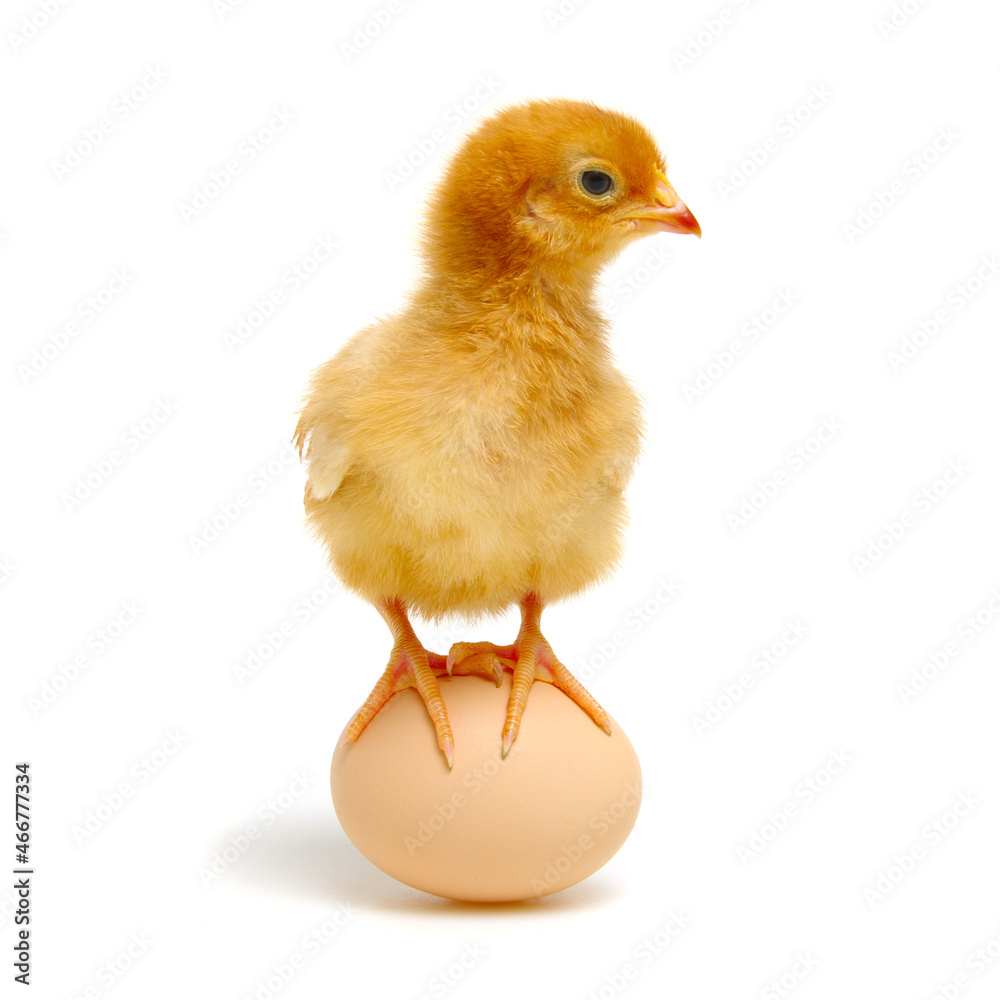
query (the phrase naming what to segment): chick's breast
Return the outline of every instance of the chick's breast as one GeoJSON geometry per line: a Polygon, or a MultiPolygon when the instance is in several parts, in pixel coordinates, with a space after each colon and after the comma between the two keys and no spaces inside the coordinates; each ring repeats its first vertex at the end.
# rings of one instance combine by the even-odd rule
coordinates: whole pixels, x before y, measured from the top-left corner
{"type": "Polygon", "coordinates": [[[327,452],[338,459],[344,475],[333,493],[318,496],[307,487],[306,510],[313,529],[327,546],[331,564],[346,585],[371,601],[397,596],[418,612],[432,618],[455,612],[471,617],[505,609],[532,590],[546,603],[572,594],[609,573],[619,559],[626,512],[622,495],[638,453],[641,433],[638,398],[597,340],[587,351],[568,352],[557,347],[514,349],[508,341],[456,342],[409,329],[404,321],[389,322],[360,335],[319,374],[299,427],[310,432],[310,480],[327,452]]]}

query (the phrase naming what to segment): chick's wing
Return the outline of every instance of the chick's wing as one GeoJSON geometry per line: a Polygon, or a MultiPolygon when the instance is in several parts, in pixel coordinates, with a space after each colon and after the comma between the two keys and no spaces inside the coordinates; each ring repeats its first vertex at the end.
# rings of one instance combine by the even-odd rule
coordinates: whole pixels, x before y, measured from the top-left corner
{"type": "Polygon", "coordinates": [[[301,457],[308,461],[308,489],[317,500],[332,497],[359,456],[352,440],[350,413],[352,402],[364,393],[374,377],[373,346],[377,338],[377,328],[368,328],[357,333],[334,357],[315,372],[311,381],[307,400],[302,410],[294,435],[294,441],[301,457]]]}

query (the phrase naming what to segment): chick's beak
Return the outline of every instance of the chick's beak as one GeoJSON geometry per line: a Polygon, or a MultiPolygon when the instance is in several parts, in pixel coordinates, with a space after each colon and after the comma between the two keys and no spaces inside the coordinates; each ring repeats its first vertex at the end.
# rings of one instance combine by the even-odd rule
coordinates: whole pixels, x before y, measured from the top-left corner
{"type": "Polygon", "coordinates": [[[701,236],[701,227],[691,212],[679,197],[661,170],[656,170],[657,182],[654,190],[653,203],[641,209],[628,217],[636,230],[646,233],[661,232],[671,232],[701,236]]]}

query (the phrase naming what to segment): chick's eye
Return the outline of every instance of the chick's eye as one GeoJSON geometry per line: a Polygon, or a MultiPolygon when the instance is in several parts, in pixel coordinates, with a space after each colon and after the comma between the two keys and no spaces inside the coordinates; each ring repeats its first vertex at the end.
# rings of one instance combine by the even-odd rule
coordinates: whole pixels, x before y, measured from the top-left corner
{"type": "Polygon", "coordinates": [[[611,176],[606,172],[599,170],[585,170],[580,175],[580,184],[584,191],[592,195],[602,195],[607,193],[614,187],[614,182],[611,176]]]}

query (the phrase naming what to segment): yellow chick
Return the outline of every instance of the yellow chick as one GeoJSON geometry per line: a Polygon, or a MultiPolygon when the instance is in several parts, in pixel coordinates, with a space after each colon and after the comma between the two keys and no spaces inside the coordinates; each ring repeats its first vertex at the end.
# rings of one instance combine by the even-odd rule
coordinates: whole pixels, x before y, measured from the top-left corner
{"type": "Polygon", "coordinates": [[[487,120],[463,142],[431,198],[422,247],[426,271],[404,310],[361,331],[314,374],[294,437],[308,463],[305,506],[310,527],[327,549],[331,566],[346,586],[376,606],[394,637],[388,665],[371,694],[344,731],[342,744],[356,739],[392,693],[413,686],[424,701],[449,767],[453,764],[454,740],[437,678],[475,673],[500,682],[506,668],[514,678],[501,747],[504,757],[515,739],[533,681],[547,681],[565,692],[599,725],[610,731],[606,712],[556,657],[539,629],[542,608],[607,577],[619,561],[626,510],[622,496],[640,449],[642,427],[639,398],[613,362],[594,292],[600,270],[632,240],[658,231],[700,235],[700,226],[666,179],[664,158],[646,129],[629,117],[582,102],[550,99],[507,108],[487,120]],[[456,643],[446,657],[423,648],[407,615],[480,617],[501,612],[517,603],[522,623],[514,644],[456,643]]]}

